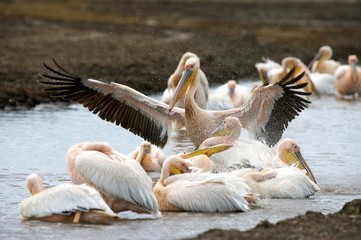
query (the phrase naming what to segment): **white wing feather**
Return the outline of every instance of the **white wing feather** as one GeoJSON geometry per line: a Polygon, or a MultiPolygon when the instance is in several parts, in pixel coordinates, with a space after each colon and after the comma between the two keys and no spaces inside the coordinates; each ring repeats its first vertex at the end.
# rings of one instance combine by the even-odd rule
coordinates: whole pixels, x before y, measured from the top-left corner
{"type": "Polygon", "coordinates": [[[157,201],[153,195],[152,190],[152,182],[151,180],[139,163],[124,155],[117,155],[119,160],[111,160],[106,157],[92,157],[85,155],[79,155],[75,162],[76,167],[83,177],[102,191],[113,197],[123,199],[129,202],[139,205],[148,209],[152,212],[158,212],[159,207],[157,201]]]}
{"type": "Polygon", "coordinates": [[[47,189],[30,197],[27,198],[20,203],[19,209],[20,213],[23,218],[40,217],[50,216],[55,214],[66,215],[75,212],[87,212],[91,210],[100,210],[116,217],[116,215],[108,206],[96,190],[84,184],[83,185],[61,184],[61,185],[47,189]]]}
{"type": "MultiPolygon", "coordinates": [[[[170,188],[170,193],[168,195],[168,201],[172,204],[186,211],[209,212],[245,211],[249,210],[247,201],[244,198],[245,193],[249,193],[249,188],[244,184],[245,188],[241,189],[237,189],[241,185],[235,184],[228,180],[226,175],[207,173],[190,173],[186,174],[183,174],[170,177],[171,178],[176,177],[166,182],[170,184],[165,187],[170,188]]],[[[239,177],[238,181],[242,181],[239,177]]]]}

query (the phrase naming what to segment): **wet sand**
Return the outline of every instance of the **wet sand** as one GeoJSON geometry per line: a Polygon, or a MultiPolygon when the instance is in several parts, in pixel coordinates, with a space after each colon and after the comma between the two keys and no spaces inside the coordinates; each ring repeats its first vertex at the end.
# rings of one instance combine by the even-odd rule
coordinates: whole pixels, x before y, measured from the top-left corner
{"type": "Polygon", "coordinates": [[[101,2],[73,1],[52,2],[44,1],[9,0],[0,2],[0,46],[2,50],[0,60],[0,109],[9,106],[33,106],[39,103],[53,101],[41,91],[41,86],[35,82],[39,79],[38,73],[46,71],[41,62],[52,63],[50,59],[55,58],[60,64],[79,76],[122,83],[145,93],[164,91],[168,76],[173,72],[182,54],[187,51],[195,52],[201,59],[202,67],[209,79],[210,84],[222,83],[230,79],[257,79],[254,63],[261,61],[262,57],[267,57],[279,62],[285,57],[292,55],[301,58],[307,65],[321,45],[330,45],[334,51],[334,59],[345,62],[349,54],[357,54],[361,52],[361,16],[359,12],[361,5],[360,1],[314,1],[298,0],[285,3],[281,1],[196,1],[196,3],[188,1],[105,1],[101,2]]]}

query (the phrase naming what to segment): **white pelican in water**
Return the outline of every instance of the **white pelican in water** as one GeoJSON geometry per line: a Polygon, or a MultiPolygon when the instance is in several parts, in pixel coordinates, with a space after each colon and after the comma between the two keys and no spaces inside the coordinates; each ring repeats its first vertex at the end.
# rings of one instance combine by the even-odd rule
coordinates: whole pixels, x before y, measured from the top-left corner
{"type": "Polygon", "coordinates": [[[27,187],[32,195],[21,202],[19,206],[20,215],[23,220],[30,220],[34,219],[44,221],[55,222],[78,223],[89,223],[108,224],[112,222],[117,216],[104,201],[98,191],[84,184],[80,185],[62,184],[51,188],[45,189],[41,178],[36,174],[30,174],[26,180],[27,187]]]}
{"type": "Polygon", "coordinates": [[[128,211],[129,210],[134,212],[151,214],[156,218],[161,217],[157,202],[152,192],[152,181],[139,163],[140,162],[115,151],[109,144],[101,142],[86,142],[76,144],[70,148],[67,154],[67,163],[69,174],[74,184],[79,184],[86,183],[97,189],[114,212],[128,211]]]}
{"type": "MultiPolygon", "coordinates": [[[[285,139],[280,144],[277,155],[265,145],[262,149],[258,144],[246,142],[242,148],[232,152],[232,148],[224,153],[227,158],[223,158],[221,163],[227,166],[239,164],[246,168],[231,171],[230,173],[243,178],[245,182],[249,185],[254,193],[258,193],[261,197],[274,198],[303,198],[311,195],[320,190],[310,169],[301,154],[300,149],[296,142],[290,139],[285,139]],[[267,157],[260,156],[260,151],[265,151],[267,157]],[[254,167],[258,164],[258,170],[254,167]],[[250,161],[247,157],[253,159],[250,161]]],[[[228,117],[219,128],[214,131],[214,136],[209,138],[201,144],[200,148],[213,146],[213,147],[226,143],[230,144],[233,143],[235,148],[240,148],[239,144],[242,140],[238,138],[240,134],[240,124],[238,118],[228,117]]],[[[216,154],[213,160],[219,164],[219,160],[216,154]]],[[[197,167],[205,166],[204,162],[202,165],[197,167]]]]}
{"type": "Polygon", "coordinates": [[[250,99],[241,107],[222,111],[207,111],[199,107],[194,100],[194,95],[200,83],[201,76],[199,72],[200,63],[198,57],[192,57],[186,61],[183,75],[177,87],[175,95],[170,105],[165,104],[148,97],[126,86],[115,83],[106,83],[90,79],[82,79],[67,71],[54,61],[59,70],[54,69],[45,64],[43,65],[54,75],[40,74],[45,79],[38,82],[51,87],[42,90],[50,92],[52,96],[80,103],[101,118],[121,126],[142,137],[146,140],[162,148],[167,142],[172,126],[185,124],[188,137],[197,146],[208,137],[213,130],[228,116],[234,116],[240,119],[243,127],[247,129],[251,137],[264,141],[269,145],[274,145],[278,142],[288,125],[310,102],[300,97],[300,95],[309,95],[310,93],[300,92],[296,89],[303,88],[306,84],[295,85],[302,76],[302,74],[293,79],[289,79],[292,71],[280,81],[274,84],[255,88],[250,99]],[[186,91],[185,108],[173,107],[186,91]]]}
{"type": "Polygon", "coordinates": [[[229,174],[235,175],[242,178],[246,184],[250,187],[253,193],[257,193],[262,198],[289,198],[294,199],[305,198],[311,196],[315,194],[315,192],[320,191],[320,189],[317,184],[310,179],[305,173],[305,172],[294,166],[287,166],[289,167],[275,168],[267,168],[261,171],[251,168],[247,168],[233,171],[229,174]]]}
{"type": "Polygon", "coordinates": [[[244,86],[240,85],[234,80],[228,80],[227,83],[220,86],[215,89],[213,94],[217,96],[219,100],[222,100],[227,102],[230,100],[234,108],[235,107],[239,107],[243,105],[251,96],[253,90],[249,87],[244,86]]]}
{"type": "MultiPolygon", "coordinates": [[[[173,97],[176,88],[182,76],[183,70],[184,72],[185,63],[188,59],[193,57],[197,57],[197,55],[193,53],[187,52],[181,57],[181,59],[174,73],[169,77],[168,82],[168,86],[163,93],[162,97],[162,101],[167,104],[169,104],[169,103],[173,97]]],[[[209,84],[205,74],[204,73],[201,69],[199,69],[200,79],[200,84],[197,89],[195,93],[195,100],[199,107],[206,109],[207,107],[208,96],[209,88],[209,84]]],[[[184,99],[183,99],[177,103],[176,106],[182,108],[184,108],[184,99]]]]}
{"type": "Polygon", "coordinates": [[[308,66],[311,71],[313,72],[326,73],[331,74],[333,75],[338,67],[341,65],[340,62],[331,59],[332,57],[333,52],[331,47],[329,46],[322,46],[317,53],[308,66]]]}
{"type": "Polygon", "coordinates": [[[217,129],[215,129],[211,137],[205,140],[199,147],[201,149],[212,147],[222,144],[234,145],[230,148],[222,152],[213,155],[211,158],[216,166],[216,170],[221,171],[228,171],[233,169],[231,168],[255,168],[260,170],[271,167],[272,168],[286,167],[295,163],[299,163],[298,166],[301,170],[305,169],[313,181],[316,182],[312,172],[307,163],[302,156],[299,145],[293,140],[287,138],[281,141],[277,153],[267,146],[254,140],[249,140],[239,139],[241,131],[241,125],[238,119],[233,117],[227,117],[217,129]]]}
{"type": "Polygon", "coordinates": [[[358,61],[358,59],[356,55],[351,55],[348,57],[348,61],[349,65],[343,65],[338,68],[335,73],[336,79],[336,94],[338,98],[343,98],[343,96],[351,95],[353,97],[357,94],[361,94],[361,68],[356,65],[358,61]]]}
{"type": "Polygon", "coordinates": [[[224,212],[245,211],[249,210],[247,199],[254,202],[256,197],[250,192],[250,188],[237,177],[223,174],[201,173],[191,173],[189,168],[188,161],[178,156],[172,156],[167,158],[163,165],[160,179],[156,184],[153,190],[162,211],[182,211],[205,212],[224,212]]]}
{"type": "Polygon", "coordinates": [[[139,147],[138,147],[133,151],[128,154],[128,156],[139,161],[140,165],[143,167],[146,172],[159,172],[161,171],[161,167],[166,157],[167,156],[163,153],[161,149],[157,147],[146,141],[143,141],[139,147]]]}
{"type": "Polygon", "coordinates": [[[286,75],[288,71],[294,67],[295,69],[295,73],[293,74],[297,75],[303,72],[305,73],[303,77],[301,78],[299,82],[302,83],[307,83],[307,85],[302,89],[307,92],[311,92],[316,95],[319,95],[319,93],[317,89],[316,89],[310,76],[310,72],[303,62],[299,59],[295,57],[287,57],[282,60],[282,66],[279,68],[274,68],[268,72],[267,76],[270,83],[274,83],[278,81],[284,76],[286,75]]]}
{"type": "Polygon", "coordinates": [[[261,78],[262,83],[264,83],[268,82],[268,72],[269,72],[273,69],[278,69],[282,67],[280,64],[270,59],[263,58],[263,62],[256,63],[255,66],[259,75],[260,80],[261,78]]]}

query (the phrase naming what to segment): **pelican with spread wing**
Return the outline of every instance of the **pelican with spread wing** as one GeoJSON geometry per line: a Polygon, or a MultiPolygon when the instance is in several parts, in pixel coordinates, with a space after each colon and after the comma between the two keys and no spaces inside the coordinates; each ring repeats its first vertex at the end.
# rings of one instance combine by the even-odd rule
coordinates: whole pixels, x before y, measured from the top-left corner
{"type": "Polygon", "coordinates": [[[200,82],[200,76],[199,72],[200,62],[199,57],[191,57],[185,63],[185,69],[176,90],[174,97],[169,105],[162,103],[144,95],[129,87],[115,83],[107,83],[89,79],[83,79],[67,71],[54,61],[58,69],[51,68],[47,64],[43,64],[52,74],[40,74],[44,79],[38,81],[42,84],[49,86],[42,90],[49,92],[51,96],[79,103],[101,118],[121,126],[142,137],[146,140],[162,148],[167,142],[171,129],[177,125],[185,124],[189,139],[197,146],[208,137],[213,130],[228,116],[234,116],[240,119],[242,126],[248,130],[251,137],[265,141],[268,145],[273,146],[278,142],[288,125],[310,102],[299,96],[311,94],[296,90],[304,87],[306,83],[296,84],[304,74],[301,74],[293,79],[289,79],[294,72],[293,70],[278,82],[267,86],[263,85],[255,88],[249,100],[241,107],[228,110],[216,111],[208,111],[200,108],[195,101],[194,96],[200,82]],[[174,107],[185,93],[185,109],[174,107]]]}

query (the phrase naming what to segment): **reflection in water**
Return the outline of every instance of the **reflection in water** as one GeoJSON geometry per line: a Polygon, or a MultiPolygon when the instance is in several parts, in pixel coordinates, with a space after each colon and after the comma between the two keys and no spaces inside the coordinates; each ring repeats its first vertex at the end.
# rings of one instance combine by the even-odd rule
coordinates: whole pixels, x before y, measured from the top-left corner
{"type": "MultiPolygon", "coordinates": [[[[7,111],[0,112],[0,142],[2,153],[0,160],[0,213],[2,217],[0,227],[0,239],[28,238],[31,231],[31,236],[45,236],[49,238],[96,239],[106,236],[111,239],[169,239],[190,237],[212,228],[235,229],[245,230],[253,227],[262,220],[267,219],[272,222],[291,217],[309,210],[327,213],[338,210],[346,201],[361,197],[361,176],[359,172],[361,168],[360,138],[361,132],[361,101],[352,102],[338,101],[332,97],[312,98],[312,105],[291,123],[283,136],[295,139],[300,145],[304,156],[315,174],[322,191],[309,199],[293,200],[284,199],[276,200],[262,200],[260,204],[251,211],[246,213],[211,214],[195,213],[164,213],[163,219],[148,221],[141,220],[121,221],[110,226],[72,225],[35,222],[20,222],[17,208],[20,201],[30,195],[24,185],[26,176],[35,171],[44,179],[44,183],[58,184],[70,181],[66,168],[65,155],[70,146],[81,141],[106,141],[119,151],[126,154],[139,145],[142,139],[119,127],[100,119],[78,105],[39,105],[34,110],[7,111]]],[[[169,155],[193,150],[192,144],[183,133],[172,133],[171,142],[164,149],[169,155]]]]}

